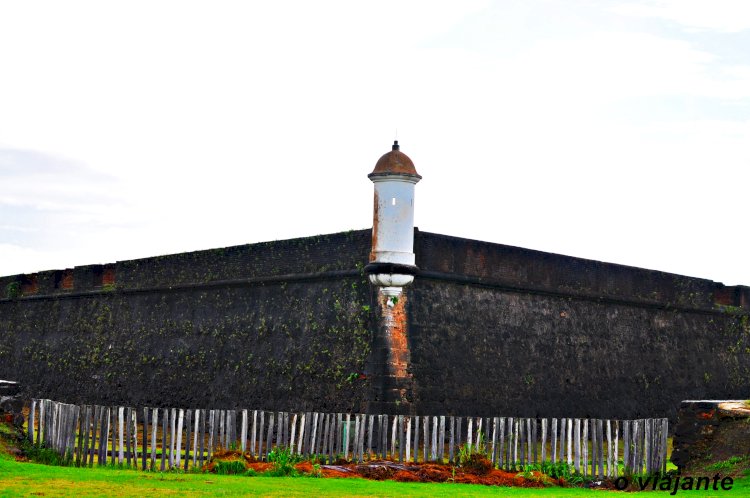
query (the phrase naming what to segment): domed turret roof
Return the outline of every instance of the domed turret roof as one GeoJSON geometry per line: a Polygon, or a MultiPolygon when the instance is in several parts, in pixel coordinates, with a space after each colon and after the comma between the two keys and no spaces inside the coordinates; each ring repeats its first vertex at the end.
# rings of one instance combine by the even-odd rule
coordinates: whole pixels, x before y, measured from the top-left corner
{"type": "Polygon", "coordinates": [[[422,178],[417,172],[412,161],[407,155],[400,151],[398,141],[395,140],[391,151],[385,154],[378,160],[374,169],[368,176],[368,178],[391,175],[401,175],[414,177],[418,180],[422,178]]]}

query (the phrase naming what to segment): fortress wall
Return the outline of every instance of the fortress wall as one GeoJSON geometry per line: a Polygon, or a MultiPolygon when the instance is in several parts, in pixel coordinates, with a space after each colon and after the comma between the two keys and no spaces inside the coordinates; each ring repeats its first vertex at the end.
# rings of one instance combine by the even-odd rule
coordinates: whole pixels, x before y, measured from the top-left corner
{"type": "Polygon", "coordinates": [[[750,332],[747,287],[729,287],[710,281],[416,231],[415,248],[420,272],[402,300],[406,344],[393,340],[383,322],[381,304],[361,271],[370,251],[370,229],[343,233],[0,278],[0,377],[20,380],[30,395],[72,402],[221,408],[239,406],[271,409],[363,411],[397,406],[397,411],[430,414],[608,417],[673,416],[682,398],[750,398],[750,332]],[[411,386],[396,385],[388,372],[393,360],[407,360],[411,386]],[[390,396],[401,391],[407,404],[390,396]]]}
{"type": "Polygon", "coordinates": [[[71,269],[46,271],[28,275],[17,275],[0,277],[0,299],[7,297],[9,286],[16,283],[23,296],[34,296],[69,295],[78,292],[121,289],[131,290],[190,286],[244,279],[317,274],[325,272],[350,271],[361,268],[366,264],[370,248],[371,231],[368,229],[331,234],[176,254],[123,261],[115,263],[81,266],[71,269]]]}
{"type": "Polygon", "coordinates": [[[420,232],[416,240],[418,263],[422,271],[408,291],[408,314],[412,364],[411,370],[416,381],[415,404],[418,412],[446,411],[454,414],[565,417],[674,417],[682,399],[750,397],[750,326],[746,309],[713,305],[713,291],[726,287],[710,281],[420,232]]]}
{"type": "Polygon", "coordinates": [[[251,407],[275,409],[363,410],[370,384],[365,374],[372,341],[372,291],[359,269],[366,263],[370,232],[363,231],[117,263],[115,284],[108,286],[95,278],[90,267],[74,268],[74,288],[0,300],[0,378],[21,379],[28,394],[70,402],[123,403],[154,406],[251,407]]]}

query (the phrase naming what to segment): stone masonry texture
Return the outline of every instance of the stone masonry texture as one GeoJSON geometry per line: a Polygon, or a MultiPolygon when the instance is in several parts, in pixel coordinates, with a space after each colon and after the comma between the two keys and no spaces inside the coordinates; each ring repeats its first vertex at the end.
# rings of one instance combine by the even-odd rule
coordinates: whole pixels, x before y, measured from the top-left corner
{"type": "Polygon", "coordinates": [[[25,395],[68,402],[218,408],[247,407],[273,410],[386,411],[431,414],[622,418],[676,416],[680,400],[750,398],[750,332],[748,287],[728,287],[712,281],[416,231],[415,250],[419,272],[403,298],[405,340],[384,335],[382,302],[363,274],[370,250],[370,230],[355,231],[0,278],[0,377],[21,381],[25,395]],[[386,358],[397,358],[398,365],[390,365],[386,358]]]}

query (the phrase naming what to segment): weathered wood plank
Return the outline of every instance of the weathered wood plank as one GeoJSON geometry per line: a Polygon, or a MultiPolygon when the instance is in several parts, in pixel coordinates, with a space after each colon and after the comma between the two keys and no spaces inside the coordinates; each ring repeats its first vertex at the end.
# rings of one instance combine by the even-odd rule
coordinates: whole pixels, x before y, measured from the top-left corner
{"type": "Polygon", "coordinates": [[[332,458],[332,442],[333,438],[332,415],[330,414],[324,414],[324,442],[322,450],[322,454],[323,462],[330,462],[332,458]]]}
{"type": "Polygon", "coordinates": [[[248,420],[248,410],[244,408],[241,412],[241,424],[240,433],[241,443],[240,447],[243,454],[247,451],[247,442],[248,420]]]}
{"type": "MultiPolygon", "coordinates": [[[[78,424],[78,420],[80,416],[80,406],[73,406],[73,418],[70,429],[70,438],[68,447],[71,455],[71,457],[75,449],[76,437],[76,428],[78,424]]],[[[105,411],[103,407],[100,411],[101,420],[100,427],[100,432],[103,427],[104,421],[103,419],[105,411]]],[[[97,457],[98,464],[101,465],[101,459],[97,457]]],[[[104,433],[100,438],[100,449],[101,447],[101,442],[102,436],[107,436],[104,433]]]]}
{"type": "MultiPolygon", "coordinates": [[[[109,441],[109,436],[111,421],[110,423],[111,412],[110,407],[102,407],[102,409],[104,416],[103,440],[103,445],[100,445],[100,465],[106,465],[107,461],[109,441]]],[[[80,416],[80,413],[77,414],[80,416]]]]}
{"type": "Polygon", "coordinates": [[[364,435],[366,431],[366,417],[362,414],[354,414],[355,422],[355,434],[352,460],[362,463],[363,459],[363,449],[364,435]]]}
{"type": "Polygon", "coordinates": [[[181,466],[182,460],[181,462],[182,441],[183,437],[184,413],[184,409],[179,409],[177,416],[176,441],[175,448],[175,452],[174,465],[178,470],[181,466]]]}
{"type": "Polygon", "coordinates": [[[474,450],[478,453],[482,450],[478,447],[482,444],[481,438],[482,440],[482,417],[478,417],[477,419],[477,423],[476,427],[477,429],[474,442],[474,450]]]}
{"type": "Polygon", "coordinates": [[[193,435],[193,444],[192,442],[193,452],[192,463],[194,467],[197,465],[198,458],[199,444],[198,439],[199,433],[199,429],[201,414],[201,409],[194,409],[193,435]]]}
{"type": "Polygon", "coordinates": [[[449,451],[448,457],[449,463],[453,463],[455,456],[455,432],[456,426],[455,428],[456,421],[454,416],[450,416],[449,427],[450,425],[449,446],[449,451]]]}
{"type": "Polygon", "coordinates": [[[78,423],[77,430],[78,435],[75,459],[75,465],[80,467],[83,457],[83,441],[84,437],[83,435],[85,424],[84,417],[85,419],[85,404],[81,409],[81,416],[78,423]]]}
{"type": "Polygon", "coordinates": [[[430,443],[429,426],[429,416],[423,416],[422,419],[423,447],[423,462],[429,462],[429,447],[430,443]]]}
{"type": "Polygon", "coordinates": [[[35,434],[36,414],[36,410],[38,401],[36,399],[32,399],[30,409],[27,434],[30,443],[34,443],[35,434]]]}
{"type": "Polygon", "coordinates": [[[150,467],[152,470],[156,470],[157,448],[157,436],[159,424],[159,413],[162,412],[162,419],[163,417],[163,411],[157,408],[153,408],[152,413],[151,442],[152,447],[151,452],[151,463],[150,467]]]}
{"type": "MultiPolygon", "coordinates": [[[[265,457],[264,444],[265,415],[265,411],[260,409],[258,414],[259,418],[257,440],[258,440],[257,457],[259,460],[263,461],[265,457]]],[[[300,447],[298,452],[302,450],[300,447]]]]}
{"type": "Polygon", "coordinates": [[[582,471],[584,476],[588,476],[588,460],[589,454],[588,450],[589,446],[588,435],[588,420],[583,418],[582,423],[582,471]]]}
{"type": "Polygon", "coordinates": [[[432,426],[431,431],[431,440],[430,461],[437,461],[437,444],[439,432],[438,421],[438,416],[433,416],[432,426]]]}
{"type": "Polygon", "coordinates": [[[663,418],[662,421],[662,435],[663,433],[661,449],[662,453],[662,462],[661,471],[664,475],[666,472],[667,461],[668,427],[668,422],[669,422],[667,418],[663,418]]]}
{"type": "Polygon", "coordinates": [[[520,461],[519,448],[520,444],[518,444],[522,441],[520,437],[521,426],[522,427],[520,418],[515,418],[514,421],[514,465],[517,469],[520,461]]]}
{"type": "MultiPolygon", "coordinates": [[[[93,408],[92,427],[91,442],[89,452],[89,467],[93,466],[95,458],[97,446],[97,436],[100,429],[99,425],[100,411],[100,407],[96,405],[93,408]]],[[[73,413],[68,409],[70,415],[65,416],[69,419],[71,418],[73,413]]],[[[64,445],[64,451],[67,451],[67,441],[64,445]]]]}
{"type": "Polygon", "coordinates": [[[605,477],[612,477],[612,442],[611,421],[606,419],[605,429],[606,443],[606,447],[607,453],[605,463],[606,463],[605,470],[605,477]]]}
{"type": "Polygon", "coordinates": [[[404,443],[403,439],[404,435],[404,416],[399,414],[398,418],[398,422],[397,426],[398,436],[397,434],[398,447],[396,452],[398,457],[399,462],[403,463],[403,459],[404,455],[403,451],[404,449],[404,443]]]}
{"type": "Polygon", "coordinates": [[[390,458],[393,460],[397,459],[397,449],[395,446],[397,438],[398,424],[398,416],[394,414],[393,418],[390,435],[391,435],[390,458]]]}
{"type": "Polygon", "coordinates": [[[257,437],[256,439],[257,432],[258,410],[253,410],[252,415],[251,435],[251,439],[250,450],[251,456],[257,456],[257,437]]]}
{"type": "Polygon", "coordinates": [[[164,472],[166,465],[167,441],[168,433],[168,417],[169,409],[160,409],[161,413],[162,422],[161,427],[162,429],[161,446],[160,470],[164,472]]]}
{"type": "Polygon", "coordinates": [[[499,442],[497,464],[499,468],[503,469],[506,464],[507,460],[505,457],[505,441],[506,419],[503,417],[499,417],[499,442]]]}
{"type": "Polygon", "coordinates": [[[334,434],[334,442],[333,455],[334,461],[339,458],[337,457],[344,452],[342,450],[343,446],[343,415],[340,413],[336,413],[335,415],[334,434]]]}
{"type": "Polygon", "coordinates": [[[308,454],[310,455],[314,455],[316,451],[316,446],[318,437],[318,422],[319,412],[312,412],[311,415],[312,418],[310,428],[311,432],[310,437],[310,446],[308,454]]]}
{"type": "Polygon", "coordinates": [[[317,447],[315,450],[315,454],[323,453],[323,447],[325,440],[323,439],[324,431],[325,414],[320,412],[318,419],[318,438],[319,442],[317,443],[317,447]]]}
{"type": "Polygon", "coordinates": [[[414,428],[413,451],[413,462],[418,464],[420,452],[420,417],[415,415],[414,420],[414,428]]]}
{"type": "Polygon", "coordinates": [[[133,427],[132,432],[133,442],[134,462],[134,466],[136,470],[138,467],[139,448],[138,437],[138,410],[133,407],[132,412],[132,419],[133,427]]]}
{"type": "Polygon", "coordinates": [[[441,464],[444,462],[445,452],[445,416],[440,415],[439,420],[439,425],[438,448],[438,460],[441,464]]]}
{"type": "Polygon", "coordinates": [[[298,422],[301,418],[299,413],[294,413],[292,416],[290,434],[290,445],[289,443],[290,453],[293,454],[297,453],[297,439],[296,437],[298,432],[297,430],[298,422]]]}
{"type": "Polygon", "coordinates": [[[312,435],[313,419],[313,412],[305,412],[305,422],[304,437],[302,446],[303,456],[309,456],[310,452],[310,443],[312,435]]]}
{"type": "Polygon", "coordinates": [[[193,446],[191,448],[192,438],[191,438],[193,410],[187,409],[185,412],[185,443],[184,466],[184,470],[187,471],[189,467],[191,449],[194,455],[195,451],[195,447],[193,446]]]}
{"type": "Polygon", "coordinates": [[[144,471],[147,469],[148,443],[148,439],[149,433],[148,429],[149,425],[149,408],[144,406],[143,411],[142,438],[143,444],[141,456],[142,456],[142,461],[141,470],[144,471]]]}
{"type": "Polygon", "coordinates": [[[456,446],[457,452],[459,451],[462,445],[462,425],[463,417],[458,417],[456,421],[456,446]]]}
{"type": "Polygon", "coordinates": [[[118,445],[118,463],[123,465],[124,457],[124,407],[118,407],[118,445]]]}
{"type": "Polygon", "coordinates": [[[618,421],[614,421],[614,449],[613,453],[614,459],[614,478],[619,477],[619,467],[618,458],[619,452],[618,454],[619,447],[618,449],[619,431],[619,425],[618,421]]]}
{"type": "Polygon", "coordinates": [[[603,420],[601,419],[597,419],[597,424],[598,446],[597,450],[599,461],[599,465],[598,475],[601,479],[605,476],[604,471],[603,446],[604,437],[603,420]]]}
{"type": "Polygon", "coordinates": [[[413,417],[407,416],[405,421],[406,427],[406,432],[404,440],[405,440],[405,453],[404,458],[407,463],[411,460],[411,443],[412,421],[413,417]]]}
{"type": "Polygon", "coordinates": [[[560,418],[560,431],[559,436],[560,442],[560,446],[558,454],[560,457],[560,461],[564,463],[566,460],[566,452],[567,430],[567,418],[560,418]]]}
{"type": "Polygon", "coordinates": [[[507,419],[507,442],[508,448],[506,461],[506,465],[507,469],[514,469],[516,465],[514,457],[514,452],[515,426],[516,428],[515,420],[512,416],[507,419]]]}
{"type": "Polygon", "coordinates": [[[517,433],[519,450],[520,450],[518,458],[520,468],[523,469],[526,463],[525,460],[525,420],[521,418],[517,419],[518,423],[518,435],[517,433]]]}
{"type": "Polygon", "coordinates": [[[354,420],[351,422],[350,429],[353,425],[352,442],[352,451],[351,460],[353,461],[357,460],[358,456],[358,446],[360,426],[360,420],[358,414],[353,415],[354,420]]]}
{"type": "Polygon", "coordinates": [[[127,467],[131,467],[132,439],[131,427],[132,415],[131,408],[127,407],[125,410],[125,437],[126,457],[126,461],[127,467]]]}
{"type": "Polygon", "coordinates": [[[576,472],[581,472],[581,419],[575,419],[574,429],[575,448],[572,450],[575,452],[574,467],[576,472]]]}
{"type": "MultiPolygon", "coordinates": [[[[232,425],[232,440],[231,445],[235,448],[240,448],[240,445],[237,444],[237,440],[241,434],[237,434],[237,410],[232,410],[232,419],[231,417],[232,425]]],[[[289,419],[287,418],[283,421],[288,425],[289,419]]],[[[244,441],[241,446],[245,446],[244,441]]],[[[287,447],[289,442],[283,444],[285,444],[287,447]]],[[[244,453],[244,450],[241,452],[244,453]]]]}
{"type": "Polygon", "coordinates": [[[269,416],[267,433],[266,438],[266,461],[268,460],[267,456],[273,449],[273,437],[274,433],[275,413],[273,412],[269,412],[269,416]]]}
{"type": "Polygon", "coordinates": [[[630,421],[625,420],[622,422],[623,432],[623,454],[624,474],[627,475],[631,473],[630,468],[630,428],[630,421]]]}
{"type": "Polygon", "coordinates": [[[201,409],[200,412],[199,441],[198,439],[199,455],[199,459],[198,463],[200,467],[203,467],[205,460],[205,443],[207,423],[208,413],[206,409],[201,409]]]}
{"type": "Polygon", "coordinates": [[[320,413],[319,424],[320,436],[319,453],[323,456],[324,460],[327,454],[327,450],[329,435],[330,428],[328,425],[328,414],[324,413],[320,413]]]}
{"type": "Polygon", "coordinates": [[[532,433],[532,421],[529,417],[526,420],[526,439],[527,443],[526,447],[527,453],[527,459],[526,457],[527,464],[531,464],[535,461],[532,460],[536,450],[536,444],[534,437],[532,433]]]}
{"type": "Polygon", "coordinates": [[[177,409],[173,408],[170,411],[170,428],[169,463],[169,467],[170,469],[174,468],[175,464],[176,457],[175,453],[176,449],[176,443],[177,435],[176,431],[177,417],[177,409]]]}
{"type": "Polygon", "coordinates": [[[552,431],[551,438],[552,463],[558,463],[558,454],[557,450],[558,444],[558,426],[556,418],[552,418],[551,423],[551,427],[552,431]]]}
{"type": "MultiPolygon", "coordinates": [[[[342,442],[342,451],[344,454],[344,460],[349,460],[349,435],[351,424],[350,426],[351,418],[351,414],[347,413],[345,418],[346,420],[343,427],[342,442]]],[[[395,424],[395,417],[394,422],[395,424]]]]}
{"type": "Polygon", "coordinates": [[[88,465],[90,428],[91,406],[86,404],[83,408],[84,412],[82,419],[83,423],[81,428],[83,437],[81,464],[83,467],[88,465]]]}
{"type": "Polygon", "coordinates": [[[598,441],[596,419],[590,419],[589,421],[591,437],[591,476],[595,478],[598,476],[597,465],[598,467],[598,441]]]}
{"type": "Polygon", "coordinates": [[[360,430],[358,446],[358,459],[359,463],[364,462],[366,453],[367,435],[368,418],[369,418],[367,414],[359,414],[360,420],[360,430]]]}
{"type": "Polygon", "coordinates": [[[226,414],[225,410],[217,410],[217,423],[218,429],[217,434],[216,445],[215,450],[226,449],[226,441],[225,424],[226,414]]]}
{"type": "Polygon", "coordinates": [[[630,448],[629,453],[630,453],[628,465],[631,474],[637,473],[635,468],[635,464],[637,453],[637,447],[636,443],[637,435],[637,420],[633,420],[630,424],[630,436],[628,444],[630,448]]]}
{"type": "Polygon", "coordinates": [[[330,464],[334,463],[336,455],[336,446],[335,448],[336,440],[336,430],[337,432],[336,423],[336,418],[335,414],[329,414],[330,422],[329,447],[330,456],[329,461],[330,464]]]}
{"type": "Polygon", "coordinates": [[[374,425],[375,416],[371,413],[368,417],[368,429],[369,427],[367,438],[367,449],[368,461],[372,459],[373,452],[372,441],[373,443],[374,425]]]}
{"type": "MultiPolygon", "coordinates": [[[[206,457],[209,461],[212,456],[215,440],[214,442],[214,437],[216,422],[216,410],[210,409],[208,412],[208,425],[207,430],[208,444],[206,449],[207,451],[206,457]]],[[[262,441],[262,435],[261,438],[262,441]]]]}
{"type": "Polygon", "coordinates": [[[38,430],[36,436],[35,443],[38,447],[43,440],[42,436],[44,423],[45,419],[45,405],[44,400],[39,400],[39,415],[38,430]]]}

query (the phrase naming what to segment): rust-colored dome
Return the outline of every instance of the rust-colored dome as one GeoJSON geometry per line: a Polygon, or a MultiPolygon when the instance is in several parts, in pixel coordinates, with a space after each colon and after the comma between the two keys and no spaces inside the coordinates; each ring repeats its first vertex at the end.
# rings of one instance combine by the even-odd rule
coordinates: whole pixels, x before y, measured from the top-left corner
{"type": "Polygon", "coordinates": [[[417,172],[411,159],[399,150],[398,141],[394,141],[391,151],[385,154],[378,160],[374,169],[367,177],[371,178],[374,176],[399,175],[412,176],[418,179],[423,178],[417,172]]]}

